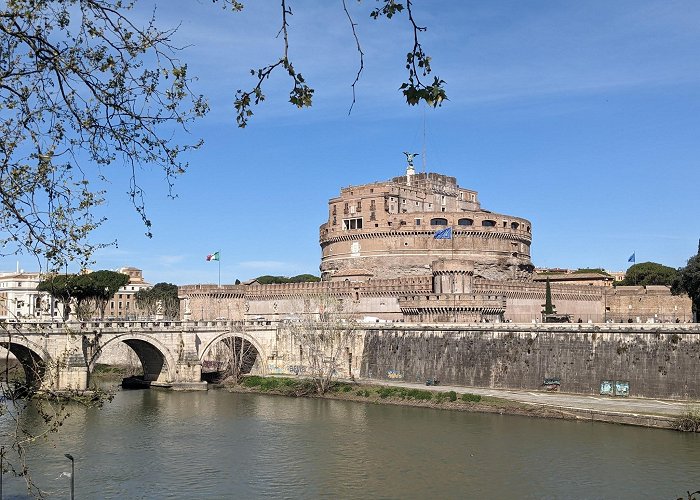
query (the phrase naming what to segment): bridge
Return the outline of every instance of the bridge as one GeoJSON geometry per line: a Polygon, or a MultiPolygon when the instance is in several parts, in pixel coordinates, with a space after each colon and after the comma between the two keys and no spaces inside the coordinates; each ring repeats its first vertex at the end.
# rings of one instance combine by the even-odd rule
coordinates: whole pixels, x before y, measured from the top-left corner
{"type": "Polygon", "coordinates": [[[230,338],[249,346],[252,354],[250,364],[247,368],[252,373],[264,375],[268,373],[269,360],[273,360],[280,355],[278,325],[268,321],[119,321],[20,322],[0,323],[0,345],[14,355],[23,367],[27,384],[38,389],[55,391],[84,390],[90,388],[90,377],[103,352],[115,343],[125,343],[137,354],[143,368],[143,379],[148,385],[167,387],[177,390],[206,390],[207,383],[202,381],[202,365],[218,345],[230,338]]]}

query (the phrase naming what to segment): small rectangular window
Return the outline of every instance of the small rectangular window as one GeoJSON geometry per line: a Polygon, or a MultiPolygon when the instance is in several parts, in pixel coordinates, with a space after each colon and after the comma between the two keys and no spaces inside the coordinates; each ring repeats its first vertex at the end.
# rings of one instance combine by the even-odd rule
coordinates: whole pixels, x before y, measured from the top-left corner
{"type": "Polygon", "coordinates": [[[421,220],[420,218],[416,218],[415,220],[415,224],[416,226],[420,226],[421,224],[421,220]]]}

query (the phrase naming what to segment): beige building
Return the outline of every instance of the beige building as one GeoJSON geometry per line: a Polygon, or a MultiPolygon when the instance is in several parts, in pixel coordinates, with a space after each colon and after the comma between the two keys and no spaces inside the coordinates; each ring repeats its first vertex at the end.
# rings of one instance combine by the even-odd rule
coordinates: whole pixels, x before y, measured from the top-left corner
{"type": "Polygon", "coordinates": [[[538,269],[533,276],[533,281],[538,282],[545,282],[548,280],[552,283],[571,284],[589,286],[595,286],[612,287],[615,280],[614,276],[604,271],[591,271],[569,270],[542,270],[538,269]]]}
{"type": "Polygon", "coordinates": [[[58,301],[54,299],[47,293],[35,290],[44,277],[43,273],[33,272],[28,272],[18,269],[17,271],[0,273],[0,321],[24,321],[33,319],[42,320],[53,318],[61,320],[63,316],[63,305],[58,301]]]}
{"type": "Polygon", "coordinates": [[[481,208],[477,192],[459,186],[455,178],[436,173],[415,173],[410,164],[405,175],[387,181],[342,188],[339,196],[328,201],[328,219],[320,228],[320,242],[322,253],[320,269],[323,281],[350,280],[354,277],[399,278],[431,275],[431,266],[434,261],[442,259],[470,260],[474,265],[474,276],[488,279],[526,281],[530,279],[533,268],[530,258],[531,223],[524,218],[492,212],[481,208]],[[450,228],[452,232],[452,239],[435,239],[435,232],[450,228]]]}
{"type": "Polygon", "coordinates": [[[121,287],[107,305],[105,313],[106,317],[119,318],[137,318],[141,314],[136,303],[135,295],[139,290],[151,288],[151,284],[144,280],[142,270],[132,267],[122,267],[115,271],[129,276],[129,281],[126,286],[121,287]]]}

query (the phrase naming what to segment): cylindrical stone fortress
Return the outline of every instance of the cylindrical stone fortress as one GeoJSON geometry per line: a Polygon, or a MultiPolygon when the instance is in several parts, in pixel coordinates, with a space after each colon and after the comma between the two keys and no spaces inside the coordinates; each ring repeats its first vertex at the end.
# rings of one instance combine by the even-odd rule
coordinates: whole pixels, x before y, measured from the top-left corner
{"type": "Polygon", "coordinates": [[[323,280],[343,280],[356,276],[371,276],[377,278],[394,278],[414,276],[431,276],[431,262],[440,259],[464,259],[474,262],[474,276],[497,280],[530,280],[533,267],[530,259],[531,223],[525,219],[481,209],[476,192],[459,187],[455,178],[435,173],[415,173],[410,166],[406,175],[388,181],[342,188],[340,196],[329,200],[329,220],[320,227],[320,244],[322,249],[321,272],[323,280]],[[435,239],[436,230],[452,228],[452,239],[435,239]]]}

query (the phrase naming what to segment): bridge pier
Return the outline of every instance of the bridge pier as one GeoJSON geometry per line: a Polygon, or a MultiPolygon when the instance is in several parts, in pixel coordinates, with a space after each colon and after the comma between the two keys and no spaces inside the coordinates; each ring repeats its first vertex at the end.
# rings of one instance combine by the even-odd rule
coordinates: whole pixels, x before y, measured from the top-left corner
{"type": "MultiPolygon", "coordinates": [[[[49,369],[53,376],[48,380],[45,378],[41,385],[47,389],[58,391],[66,391],[75,390],[82,391],[88,389],[89,379],[89,372],[84,353],[82,343],[83,337],[71,328],[64,336],[63,343],[59,342],[54,344],[53,361],[49,369]],[[51,385],[46,387],[48,381],[51,385]]],[[[76,325],[71,325],[74,329],[76,325]]]]}
{"type": "Polygon", "coordinates": [[[180,335],[180,342],[177,350],[178,356],[175,368],[175,379],[170,385],[173,390],[207,390],[208,386],[207,382],[202,381],[202,367],[201,362],[197,353],[197,337],[195,333],[191,331],[182,331],[180,335]]]}

